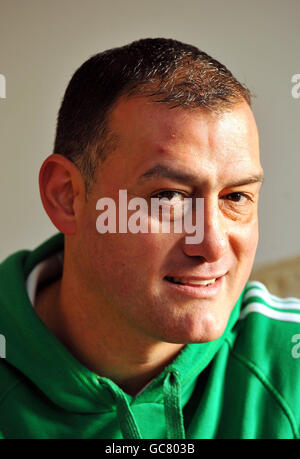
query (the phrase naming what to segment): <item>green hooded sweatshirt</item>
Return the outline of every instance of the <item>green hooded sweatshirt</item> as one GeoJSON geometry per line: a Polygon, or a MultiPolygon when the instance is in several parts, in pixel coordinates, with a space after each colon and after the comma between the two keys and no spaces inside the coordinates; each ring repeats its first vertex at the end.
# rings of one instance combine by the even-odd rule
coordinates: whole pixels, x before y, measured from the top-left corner
{"type": "Polygon", "coordinates": [[[299,438],[300,410],[300,301],[295,299],[280,299],[271,295],[263,285],[257,282],[248,282],[232,312],[226,329],[220,338],[208,343],[187,345],[174,361],[135,397],[128,395],[112,381],[92,372],[77,361],[37,316],[28,295],[25,282],[35,266],[55,253],[63,250],[64,239],[60,233],[33,251],[20,251],[6,259],[0,267],[0,438],[80,438],[127,439],[142,438],[146,439],[283,438],[299,438]]]}

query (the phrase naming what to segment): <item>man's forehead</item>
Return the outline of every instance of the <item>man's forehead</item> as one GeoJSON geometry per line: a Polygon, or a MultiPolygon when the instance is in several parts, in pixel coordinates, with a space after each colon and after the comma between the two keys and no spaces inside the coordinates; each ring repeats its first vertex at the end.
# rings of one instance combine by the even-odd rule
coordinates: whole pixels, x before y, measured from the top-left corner
{"type": "Polygon", "coordinates": [[[182,125],[182,121],[190,116],[192,110],[179,107],[171,108],[168,104],[156,102],[149,97],[137,96],[126,98],[122,97],[115,105],[109,117],[109,124],[111,129],[118,132],[122,136],[133,135],[137,138],[152,134],[154,130],[158,136],[162,136],[163,138],[174,137],[174,130],[182,125]]]}
{"type": "Polygon", "coordinates": [[[215,175],[225,174],[229,179],[231,175],[233,180],[237,181],[246,179],[252,176],[261,176],[262,172],[259,160],[259,148],[256,124],[250,107],[245,103],[238,105],[231,110],[218,115],[205,112],[203,110],[171,109],[165,104],[158,104],[147,98],[138,97],[129,99],[123,99],[117,104],[112,114],[110,128],[117,134],[118,140],[117,155],[120,161],[119,168],[122,162],[127,175],[133,174],[137,180],[152,179],[159,176],[167,176],[167,169],[171,171],[174,179],[176,175],[184,180],[183,174],[193,177],[200,171],[204,174],[212,168],[215,175]]]}
{"type": "Polygon", "coordinates": [[[215,136],[222,131],[226,131],[232,134],[232,140],[237,135],[242,136],[246,136],[251,133],[251,137],[257,137],[258,134],[254,117],[251,109],[246,102],[242,102],[233,106],[232,109],[220,112],[213,112],[205,110],[201,107],[197,108],[173,107],[165,103],[161,103],[154,101],[149,97],[136,96],[128,98],[123,97],[118,100],[110,114],[109,119],[109,123],[110,129],[116,133],[121,139],[133,137],[136,139],[143,139],[147,138],[157,141],[176,140],[177,136],[189,135],[193,132],[202,133],[205,138],[205,133],[208,128],[214,127],[212,130],[215,136]]]}

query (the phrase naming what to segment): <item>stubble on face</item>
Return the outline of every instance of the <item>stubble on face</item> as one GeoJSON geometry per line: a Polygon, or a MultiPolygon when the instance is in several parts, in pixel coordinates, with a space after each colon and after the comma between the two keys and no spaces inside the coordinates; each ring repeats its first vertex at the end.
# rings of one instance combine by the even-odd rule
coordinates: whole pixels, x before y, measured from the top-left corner
{"type": "Polygon", "coordinates": [[[177,109],[172,110],[167,106],[140,97],[119,101],[111,116],[110,127],[117,135],[119,142],[115,149],[98,168],[97,179],[92,189],[79,230],[79,244],[81,265],[77,276],[82,279],[93,315],[97,315],[114,336],[119,333],[140,341],[183,343],[209,341],[218,337],[223,332],[233,307],[246,282],[251,270],[258,240],[257,219],[257,209],[259,181],[237,186],[231,185],[262,173],[259,158],[258,135],[252,112],[245,102],[218,117],[213,116],[200,110],[192,111],[177,109]],[[175,190],[189,197],[205,197],[205,231],[203,243],[191,247],[184,243],[186,234],[98,234],[95,225],[97,214],[95,210],[97,200],[101,197],[112,197],[118,205],[118,191],[126,188],[130,197],[139,196],[149,201],[157,192],[175,190]],[[196,297],[186,292],[178,290],[165,278],[173,276],[188,278],[213,276],[217,273],[224,275],[221,288],[215,298],[196,297]],[[141,177],[158,164],[192,177],[190,181],[153,175],[149,180],[141,181],[141,177]],[[234,193],[244,193],[246,202],[239,205],[229,198],[234,193]]]}

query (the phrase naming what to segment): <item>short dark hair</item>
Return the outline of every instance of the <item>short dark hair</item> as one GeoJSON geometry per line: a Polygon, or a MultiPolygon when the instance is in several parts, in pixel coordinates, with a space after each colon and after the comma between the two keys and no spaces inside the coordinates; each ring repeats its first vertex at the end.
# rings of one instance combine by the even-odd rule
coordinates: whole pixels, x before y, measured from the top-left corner
{"type": "Polygon", "coordinates": [[[170,104],[170,108],[178,106],[189,108],[201,108],[208,111],[220,112],[231,108],[234,104],[244,101],[251,105],[250,90],[240,83],[225,66],[194,46],[171,39],[159,38],[149,38],[135,41],[125,46],[111,49],[93,56],[89,59],[75,72],[67,88],[59,111],[54,152],[65,156],[77,165],[85,180],[87,191],[93,182],[99,159],[104,160],[109,152],[114,148],[114,135],[109,129],[109,114],[120,97],[142,95],[153,98],[154,102],[170,104]]]}

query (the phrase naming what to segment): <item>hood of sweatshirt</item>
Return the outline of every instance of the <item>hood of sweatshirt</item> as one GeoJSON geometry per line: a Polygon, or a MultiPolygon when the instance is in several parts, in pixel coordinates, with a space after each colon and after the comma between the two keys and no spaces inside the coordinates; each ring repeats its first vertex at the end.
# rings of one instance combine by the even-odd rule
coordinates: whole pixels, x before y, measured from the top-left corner
{"type": "Polygon", "coordinates": [[[131,409],[135,402],[152,403],[163,401],[164,405],[168,438],[184,438],[184,432],[182,410],[190,397],[198,377],[212,360],[233,328],[239,318],[242,294],[232,311],[226,329],[219,339],[207,343],[186,345],[179,355],[136,397],[130,396],[111,380],[94,373],[82,365],[63,345],[38,317],[29,299],[25,283],[30,273],[37,264],[64,248],[64,236],[59,233],[33,251],[20,251],[7,258],[0,266],[0,334],[4,335],[6,342],[6,358],[4,364],[17,369],[16,377],[28,379],[41,392],[56,405],[69,412],[78,413],[100,413],[116,410],[123,438],[140,438],[140,432],[131,409]]]}

